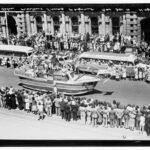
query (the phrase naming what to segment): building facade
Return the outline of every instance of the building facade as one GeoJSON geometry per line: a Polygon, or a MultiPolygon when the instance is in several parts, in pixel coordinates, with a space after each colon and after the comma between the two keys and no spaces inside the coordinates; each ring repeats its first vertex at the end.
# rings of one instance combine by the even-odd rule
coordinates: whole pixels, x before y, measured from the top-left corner
{"type": "Polygon", "coordinates": [[[0,34],[6,37],[10,34],[12,33],[18,35],[23,34],[21,33],[26,33],[30,35],[37,33],[41,31],[45,31],[45,33],[49,33],[53,34],[57,31],[58,31],[63,34],[67,33],[71,35],[73,33],[78,33],[83,34],[89,32],[89,34],[97,34],[99,35],[114,34],[117,32],[121,34],[130,36],[132,39],[136,39],[138,41],[145,40],[149,40],[150,38],[150,28],[149,30],[150,24],[150,17],[149,12],[140,13],[135,11],[131,11],[127,12],[123,11],[119,12],[115,11],[114,12],[110,11],[90,11],[86,10],[88,11],[0,11],[0,34]]]}

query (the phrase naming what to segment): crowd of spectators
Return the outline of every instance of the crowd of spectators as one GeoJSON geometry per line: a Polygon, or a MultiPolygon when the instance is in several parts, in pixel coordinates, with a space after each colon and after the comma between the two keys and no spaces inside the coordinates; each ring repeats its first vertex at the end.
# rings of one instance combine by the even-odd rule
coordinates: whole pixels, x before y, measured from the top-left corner
{"type": "Polygon", "coordinates": [[[58,49],[62,51],[65,50],[87,51],[89,50],[96,51],[103,51],[107,52],[112,51],[117,52],[121,52],[121,47],[128,45],[132,45],[134,47],[139,47],[139,53],[143,51],[144,52],[149,52],[145,49],[149,50],[149,45],[145,42],[142,41],[140,44],[135,40],[137,39],[131,39],[131,37],[129,36],[117,33],[113,35],[112,34],[100,35],[96,35],[98,34],[91,35],[88,33],[83,34],[79,34],[75,33],[69,34],[66,32],[65,34],[61,34],[61,33],[56,31],[54,34],[42,32],[30,35],[30,36],[26,34],[25,33],[17,36],[12,34],[10,34],[8,39],[1,37],[1,39],[2,43],[7,44],[9,40],[9,44],[13,45],[17,45],[30,46],[35,48],[39,47],[43,47],[45,49],[51,49],[56,50],[58,49]]]}
{"type": "MultiPolygon", "coordinates": [[[[65,96],[62,94],[54,93],[54,94],[38,92],[34,91],[28,91],[24,89],[16,90],[13,87],[7,88],[1,88],[0,93],[0,107],[7,109],[17,109],[25,111],[28,113],[33,113],[39,116],[38,120],[43,120],[46,116],[51,118],[54,114],[59,117],[69,122],[72,121],[80,121],[84,124],[88,125],[92,125],[94,127],[102,126],[106,128],[110,127],[111,128],[117,127],[118,128],[123,128],[131,130],[131,131],[136,130],[142,135],[146,130],[147,135],[150,136],[150,107],[141,107],[129,104],[124,106],[115,100],[111,103],[108,102],[90,98],[90,99],[83,97],[65,96]]],[[[37,51],[37,56],[41,56],[34,59],[30,57],[31,61],[27,61],[26,58],[16,58],[10,57],[1,59],[0,64],[15,68],[21,66],[22,64],[30,66],[30,69],[34,69],[38,74],[43,73],[47,74],[51,68],[55,69],[59,68],[65,68],[64,64],[57,63],[57,58],[53,63],[51,56],[49,55],[52,51],[51,50],[57,51],[72,50],[78,53],[85,51],[98,51],[111,52],[109,51],[120,53],[121,51],[121,47],[127,44],[132,44],[132,46],[137,48],[137,54],[145,57],[149,56],[149,45],[143,42],[139,45],[128,36],[124,36],[117,33],[116,35],[96,36],[90,36],[89,34],[81,35],[76,35],[68,36],[68,34],[63,35],[59,33],[52,35],[50,34],[48,35],[43,32],[30,36],[24,34],[18,37],[10,34],[9,40],[10,44],[16,45],[33,46],[37,51]]],[[[140,68],[135,68],[135,74],[130,76],[136,80],[141,80],[145,79],[147,73],[150,69],[143,70],[140,68]]],[[[117,80],[121,78],[126,79],[127,75],[125,70],[127,65],[121,64],[121,68],[116,69],[114,75],[117,80]]],[[[107,62],[94,62],[97,63],[102,63],[114,67],[111,65],[107,62]]],[[[6,39],[2,38],[2,43],[8,44],[6,39]]],[[[73,69],[71,65],[68,69],[73,69]]]]}
{"type": "Polygon", "coordinates": [[[42,120],[46,117],[54,117],[52,116],[60,117],[68,122],[80,122],[86,125],[91,125],[94,127],[102,126],[106,128],[124,128],[133,131],[138,131],[141,135],[146,132],[149,137],[150,135],[150,106],[148,107],[145,106],[141,107],[134,105],[129,104],[125,106],[115,100],[108,102],[96,99],[76,96],[67,96],[61,93],[45,93],[34,91],[30,91],[23,89],[16,90],[12,87],[5,87],[7,88],[2,87],[0,91],[0,107],[4,109],[18,109],[24,111],[28,113],[32,113],[39,116],[38,120],[42,120]]]}

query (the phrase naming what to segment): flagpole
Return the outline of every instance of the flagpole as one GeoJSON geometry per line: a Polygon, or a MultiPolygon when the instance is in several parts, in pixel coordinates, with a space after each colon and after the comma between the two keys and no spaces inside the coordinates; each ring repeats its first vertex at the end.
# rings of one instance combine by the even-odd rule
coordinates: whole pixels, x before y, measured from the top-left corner
{"type": "Polygon", "coordinates": [[[9,35],[8,26],[7,13],[5,10],[5,14],[6,24],[6,30],[7,38],[8,46],[10,44],[9,39],[9,35]]]}

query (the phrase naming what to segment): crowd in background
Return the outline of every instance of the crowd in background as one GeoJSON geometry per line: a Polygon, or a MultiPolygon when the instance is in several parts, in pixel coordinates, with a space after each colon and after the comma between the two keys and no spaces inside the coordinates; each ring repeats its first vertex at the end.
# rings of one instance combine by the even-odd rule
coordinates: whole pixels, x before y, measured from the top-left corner
{"type": "Polygon", "coordinates": [[[141,107],[134,105],[129,104],[125,106],[115,100],[112,100],[112,103],[96,99],[82,97],[76,96],[67,96],[61,93],[45,93],[33,91],[29,91],[24,89],[17,90],[12,87],[1,87],[0,94],[0,107],[11,110],[12,109],[17,109],[25,111],[28,113],[32,113],[39,116],[38,120],[42,120],[46,117],[51,117],[55,116],[60,117],[68,122],[72,121],[76,121],[86,125],[91,125],[94,127],[102,126],[106,128],[123,128],[128,129],[132,131],[138,131],[140,135],[146,132],[149,137],[150,133],[150,106],[148,107],[145,106],[141,107]]]}
{"type": "Polygon", "coordinates": [[[117,33],[113,35],[112,34],[100,35],[94,34],[96,35],[90,35],[89,33],[83,34],[78,34],[72,33],[70,36],[67,32],[64,34],[62,34],[56,31],[54,34],[42,32],[31,35],[30,36],[26,34],[25,33],[17,36],[12,34],[10,34],[8,39],[5,38],[1,36],[1,42],[5,44],[8,44],[8,40],[9,40],[9,44],[16,45],[30,46],[36,49],[41,47],[43,50],[46,49],[61,50],[59,51],[68,50],[73,50],[78,52],[79,53],[85,51],[90,51],[88,50],[95,51],[113,52],[117,52],[120,53],[124,52],[125,48],[124,46],[132,46],[135,51],[137,50],[137,54],[139,54],[142,56],[149,56],[149,52],[150,48],[149,44],[143,41],[139,43],[135,38],[131,38],[131,36],[129,36],[117,33]]]}

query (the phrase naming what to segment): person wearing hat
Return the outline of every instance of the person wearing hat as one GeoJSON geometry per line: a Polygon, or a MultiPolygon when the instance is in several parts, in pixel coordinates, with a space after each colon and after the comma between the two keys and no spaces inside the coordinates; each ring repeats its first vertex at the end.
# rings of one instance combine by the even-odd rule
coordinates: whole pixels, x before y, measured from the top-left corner
{"type": "Polygon", "coordinates": [[[115,127],[116,117],[116,110],[115,112],[116,108],[115,110],[111,107],[111,111],[110,109],[109,114],[110,126],[111,128],[115,127]]]}
{"type": "Polygon", "coordinates": [[[52,115],[52,102],[50,98],[51,97],[47,97],[45,101],[45,106],[47,114],[47,115],[51,117],[52,115]]]}
{"type": "Polygon", "coordinates": [[[142,133],[142,135],[145,129],[145,115],[142,113],[140,116],[140,128],[139,133],[142,133]]]}
{"type": "Polygon", "coordinates": [[[35,96],[33,96],[32,99],[32,112],[35,114],[37,114],[37,103],[35,99],[35,96]]]}
{"type": "Polygon", "coordinates": [[[94,104],[91,109],[91,117],[92,119],[93,127],[97,127],[98,114],[97,109],[94,104]]]}
{"type": "Polygon", "coordinates": [[[43,104],[40,100],[37,105],[38,112],[39,116],[38,120],[41,120],[42,119],[43,121],[44,117],[44,111],[43,113],[44,109],[43,104]]]}
{"type": "Polygon", "coordinates": [[[145,121],[145,130],[147,134],[147,136],[150,136],[150,107],[149,105],[147,112],[146,110],[145,121]]]}
{"type": "Polygon", "coordinates": [[[70,103],[68,102],[66,102],[65,106],[64,110],[65,108],[65,117],[66,121],[68,121],[69,122],[71,118],[71,110],[70,103]]]}
{"type": "Polygon", "coordinates": [[[56,83],[54,83],[54,86],[53,91],[56,96],[58,95],[58,90],[56,86],[56,83]]]}
{"type": "Polygon", "coordinates": [[[80,115],[80,119],[82,124],[86,124],[87,120],[87,112],[86,107],[80,106],[79,109],[80,115]]]}
{"type": "Polygon", "coordinates": [[[87,123],[89,126],[92,122],[92,109],[90,105],[90,102],[86,108],[87,122],[87,123]]]}
{"type": "Polygon", "coordinates": [[[66,104],[63,98],[62,101],[60,102],[60,106],[61,116],[63,120],[65,117],[65,104],[66,104]]]}
{"type": "Polygon", "coordinates": [[[122,127],[122,120],[123,114],[123,110],[120,105],[118,108],[114,109],[116,113],[116,117],[117,127],[122,127]]]}
{"type": "Polygon", "coordinates": [[[30,104],[28,92],[25,94],[25,109],[27,112],[28,114],[30,109],[30,104]]]}
{"type": "Polygon", "coordinates": [[[54,100],[55,104],[56,114],[58,116],[60,116],[60,99],[61,99],[58,94],[57,96],[54,100]]]}
{"type": "Polygon", "coordinates": [[[102,112],[103,116],[103,125],[104,127],[108,127],[108,120],[109,112],[107,108],[107,106],[105,106],[102,112]]]}
{"type": "Polygon", "coordinates": [[[135,120],[136,114],[135,110],[131,110],[133,111],[130,111],[129,116],[129,129],[132,131],[134,131],[135,125],[135,120]]]}
{"type": "Polygon", "coordinates": [[[73,120],[73,121],[77,121],[77,117],[78,107],[74,99],[71,104],[71,112],[73,120]]]}

